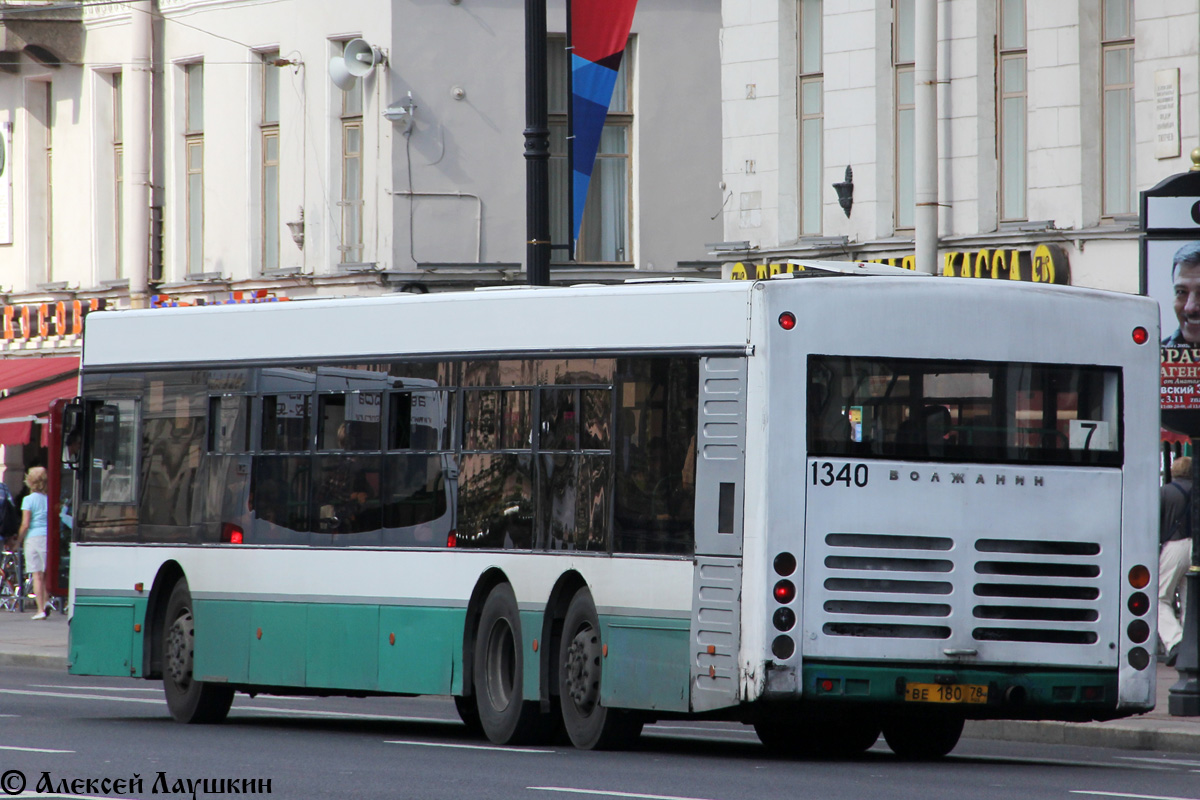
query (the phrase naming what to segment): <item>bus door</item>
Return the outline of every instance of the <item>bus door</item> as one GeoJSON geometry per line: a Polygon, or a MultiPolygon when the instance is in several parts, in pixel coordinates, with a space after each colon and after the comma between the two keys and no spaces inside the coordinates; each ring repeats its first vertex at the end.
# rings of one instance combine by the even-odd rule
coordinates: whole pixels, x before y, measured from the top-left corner
{"type": "Polygon", "coordinates": [[[699,711],[735,705],[738,694],[738,659],[745,454],[747,360],[743,357],[708,357],[700,359],[697,440],[692,447],[695,457],[695,569],[692,617],[692,710],[699,711]]]}

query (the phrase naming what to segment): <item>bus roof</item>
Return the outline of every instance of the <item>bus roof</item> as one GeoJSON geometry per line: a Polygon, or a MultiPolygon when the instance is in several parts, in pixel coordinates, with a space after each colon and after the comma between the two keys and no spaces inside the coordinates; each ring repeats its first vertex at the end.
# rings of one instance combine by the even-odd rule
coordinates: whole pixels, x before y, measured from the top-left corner
{"type": "MultiPolygon", "coordinates": [[[[426,358],[460,355],[655,352],[745,353],[752,346],[751,297],[756,285],[769,293],[796,294],[797,312],[804,312],[803,296],[811,296],[814,304],[826,305],[835,292],[849,301],[844,313],[858,316],[868,305],[882,304],[883,313],[895,314],[898,308],[885,302],[887,298],[929,298],[940,309],[965,302],[979,310],[986,305],[999,314],[1020,315],[1023,307],[1037,307],[1041,313],[1079,303],[1152,304],[1147,298],[1113,292],[1015,282],[948,278],[908,281],[876,273],[866,274],[852,268],[798,273],[799,280],[676,282],[502,289],[417,295],[400,293],[372,298],[318,299],[294,302],[98,312],[86,317],[82,369],[90,369],[312,361],[334,362],[400,356],[426,358]]],[[[920,310],[915,321],[937,322],[920,310]]]]}

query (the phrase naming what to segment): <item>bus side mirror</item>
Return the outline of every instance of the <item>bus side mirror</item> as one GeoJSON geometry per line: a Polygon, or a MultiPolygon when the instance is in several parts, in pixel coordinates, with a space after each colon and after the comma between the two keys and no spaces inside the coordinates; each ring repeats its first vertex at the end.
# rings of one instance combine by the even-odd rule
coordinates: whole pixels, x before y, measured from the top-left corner
{"type": "Polygon", "coordinates": [[[73,402],[67,405],[63,411],[62,464],[71,469],[78,469],[80,465],[81,454],[83,439],[83,404],[73,402]]]}

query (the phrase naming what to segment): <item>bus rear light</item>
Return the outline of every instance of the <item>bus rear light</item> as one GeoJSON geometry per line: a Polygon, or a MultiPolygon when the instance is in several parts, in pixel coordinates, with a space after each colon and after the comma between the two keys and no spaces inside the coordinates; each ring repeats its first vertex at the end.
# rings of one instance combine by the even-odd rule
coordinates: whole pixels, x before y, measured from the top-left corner
{"type": "Polygon", "coordinates": [[[1127,635],[1132,642],[1139,644],[1146,642],[1149,637],[1150,629],[1146,621],[1142,619],[1136,619],[1131,622],[1127,629],[1127,635]]]}
{"type": "Polygon", "coordinates": [[[790,553],[784,552],[777,555],[774,560],[773,565],[775,572],[779,575],[783,577],[789,576],[795,571],[797,564],[795,557],[790,553]]]}
{"type": "Polygon", "coordinates": [[[775,628],[780,631],[787,631],[794,627],[796,619],[795,614],[790,608],[784,607],[776,610],[773,616],[773,623],[775,628]]]}
{"type": "Polygon", "coordinates": [[[1143,670],[1150,664],[1150,656],[1147,650],[1141,647],[1136,647],[1128,652],[1128,662],[1135,670],[1143,670]]]}
{"type": "Polygon", "coordinates": [[[240,527],[232,523],[226,523],[222,524],[221,535],[221,543],[242,544],[244,540],[243,532],[240,527]]]}
{"type": "Polygon", "coordinates": [[[1081,688],[1081,695],[1084,701],[1098,701],[1104,699],[1104,687],[1100,686],[1085,686],[1081,688]]]}
{"type": "Polygon", "coordinates": [[[781,313],[778,320],[781,328],[785,330],[792,330],[796,324],[796,316],[791,312],[786,311],[781,313]]]}
{"type": "Polygon", "coordinates": [[[137,582],[134,586],[134,590],[139,593],[142,593],[144,590],[144,582],[137,582]]]}
{"type": "Polygon", "coordinates": [[[457,546],[457,535],[456,530],[452,529],[449,533],[447,537],[447,541],[446,546],[449,548],[453,548],[457,546]]]}
{"type": "Polygon", "coordinates": [[[828,693],[833,692],[835,688],[835,682],[830,679],[823,679],[818,682],[818,685],[821,692],[828,693]]]}
{"type": "Polygon", "coordinates": [[[1150,571],[1145,565],[1136,565],[1129,570],[1128,580],[1131,586],[1136,589],[1143,589],[1150,583],[1150,571]]]}
{"type": "Polygon", "coordinates": [[[1129,597],[1128,604],[1129,610],[1136,616],[1142,616],[1146,614],[1150,607],[1149,597],[1144,592],[1135,592],[1129,597]]]}
{"type": "Polygon", "coordinates": [[[795,586],[790,580],[781,580],[774,586],[773,594],[776,601],[782,604],[787,604],[792,602],[795,598],[796,591],[795,586]]]}
{"type": "Polygon", "coordinates": [[[784,660],[789,658],[794,654],[795,646],[793,640],[788,636],[781,635],[776,637],[773,641],[772,646],[772,653],[779,659],[784,660]]]}
{"type": "Polygon", "coordinates": [[[1147,329],[1141,326],[1136,326],[1132,332],[1132,337],[1134,342],[1139,345],[1145,344],[1149,339],[1149,335],[1147,329]]]}

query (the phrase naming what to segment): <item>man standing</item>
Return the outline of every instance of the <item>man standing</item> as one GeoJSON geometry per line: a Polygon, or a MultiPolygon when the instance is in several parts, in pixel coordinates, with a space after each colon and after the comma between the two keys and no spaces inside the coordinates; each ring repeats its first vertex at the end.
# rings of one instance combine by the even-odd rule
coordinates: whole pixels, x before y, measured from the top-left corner
{"type": "Polygon", "coordinates": [[[1160,637],[1167,654],[1166,666],[1174,666],[1183,632],[1180,618],[1176,616],[1174,600],[1177,590],[1181,596],[1180,608],[1186,607],[1186,584],[1184,578],[1190,565],[1191,551],[1190,499],[1192,488],[1192,458],[1185,456],[1174,460],[1171,466],[1172,481],[1161,488],[1159,590],[1158,621],[1160,637]]]}
{"type": "Polygon", "coordinates": [[[1200,347],[1200,242],[1191,242],[1179,248],[1174,255],[1172,272],[1173,304],[1179,326],[1176,331],[1162,341],[1162,346],[1171,347],[1200,347]]]}

